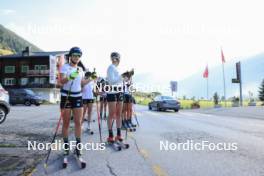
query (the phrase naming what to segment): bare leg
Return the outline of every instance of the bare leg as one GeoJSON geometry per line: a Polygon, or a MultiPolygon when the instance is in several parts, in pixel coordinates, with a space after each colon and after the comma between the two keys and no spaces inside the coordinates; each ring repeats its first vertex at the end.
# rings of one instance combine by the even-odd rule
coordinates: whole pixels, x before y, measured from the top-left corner
{"type": "Polygon", "coordinates": [[[90,126],[92,114],[93,103],[88,103],[88,129],[90,129],[90,126]]]}
{"type": "Polygon", "coordinates": [[[116,105],[116,122],[117,128],[121,128],[121,119],[122,121],[121,116],[122,110],[123,102],[117,102],[116,105]]]}
{"type": "Polygon", "coordinates": [[[116,115],[115,111],[116,113],[116,102],[108,102],[109,115],[108,120],[108,129],[111,130],[112,130],[112,122],[115,118],[115,113],[116,115]]]}
{"type": "Polygon", "coordinates": [[[68,136],[68,131],[70,123],[71,113],[71,109],[62,109],[63,120],[62,133],[64,138],[67,138],[68,136]]]}
{"type": "Polygon", "coordinates": [[[83,108],[75,108],[74,107],[73,112],[75,127],[75,137],[77,138],[81,138],[81,125],[83,114],[83,108]]]}

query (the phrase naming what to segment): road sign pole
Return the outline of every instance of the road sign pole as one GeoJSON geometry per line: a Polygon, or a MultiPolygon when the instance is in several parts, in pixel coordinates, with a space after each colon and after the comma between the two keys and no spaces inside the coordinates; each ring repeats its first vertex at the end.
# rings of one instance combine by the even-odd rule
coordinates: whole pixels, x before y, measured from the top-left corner
{"type": "Polygon", "coordinates": [[[240,88],[240,106],[243,106],[243,102],[242,89],[242,81],[241,68],[241,64],[239,61],[239,78],[240,84],[239,82],[240,88]]]}

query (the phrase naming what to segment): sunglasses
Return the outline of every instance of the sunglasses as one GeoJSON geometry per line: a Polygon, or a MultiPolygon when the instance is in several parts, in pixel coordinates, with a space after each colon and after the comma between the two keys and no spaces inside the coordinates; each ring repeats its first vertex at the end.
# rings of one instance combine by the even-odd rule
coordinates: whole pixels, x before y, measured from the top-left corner
{"type": "Polygon", "coordinates": [[[73,57],[79,57],[80,59],[81,55],[79,54],[74,54],[74,53],[70,56],[73,57]]]}

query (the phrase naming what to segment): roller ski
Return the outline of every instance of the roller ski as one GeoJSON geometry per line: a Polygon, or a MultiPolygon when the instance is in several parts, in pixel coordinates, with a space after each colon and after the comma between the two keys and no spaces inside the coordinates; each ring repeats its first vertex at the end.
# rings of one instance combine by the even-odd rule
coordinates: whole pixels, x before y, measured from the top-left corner
{"type": "Polygon", "coordinates": [[[127,120],[125,121],[127,128],[128,126],[128,130],[131,132],[135,132],[136,130],[137,129],[133,127],[131,123],[129,123],[129,120],[127,120]]]}
{"type": "Polygon", "coordinates": [[[115,138],[115,142],[123,149],[128,149],[129,148],[129,144],[123,142],[123,140],[120,136],[116,136],[115,138]]]}
{"type": "Polygon", "coordinates": [[[136,131],[132,128],[131,127],[126,121],[122,121],[122,128],[120,129],[125,130],[126,130],[130,132],[132,132],[136,131]]]}
{"type": "Polygon", "coordinates": [[[84,159],[83,159],[81,155],[82,155],[80,150],[79,150],[76,148],[73,153],[78,165],[80,165],[78,166],[82,169],[86,168],[86,163],[84,159]]]}
{"type": "Polygon", "coordinates": [[[63,162],[62,167],[63,169],[67,168],[68,164],[68,161],[69,151],[66,151],[65,149],[63,157],[63,162]]]}
{"type": "Polygon", "coordinates": [[[89,121],[88,124],[88,126],[87,131],[89,135],[93,135],[95,133],[91,130],[91,126],[89,121]]]}
{"type": "Polygon", "coordinates": [[[119,144],[115,141],[113,137],[108,137],[106,144],[108,146],[112,148],[116,151],[121,151],[122,149],[123,148],[119,145],[121,144],[119,144]]]}
{"type": "Polygon", "coordinates": [[[87,131],[89,135],[93,135],[94,133],[91,129],[87,129],[87,131]]]}

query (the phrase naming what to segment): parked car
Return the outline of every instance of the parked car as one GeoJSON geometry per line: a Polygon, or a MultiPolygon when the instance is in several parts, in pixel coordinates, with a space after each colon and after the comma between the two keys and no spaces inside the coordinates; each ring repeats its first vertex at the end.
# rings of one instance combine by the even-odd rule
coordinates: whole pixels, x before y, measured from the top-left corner
{"type": "Polygon", "coordinates": [[[8,113],[10,112],[9,97],[9,95],[7,91],[3,88],[1,84],[0,85],[0,124],[4,122],[8,113]]]}
{"type": "Polygon", "coordinates": [[[36,95],[36,93],[29,89],[11,89],[9,90],[10,100],[10,104],[13,105],[19,104],[23,104],[27,106],[31,106],[29,105],[33,104],[37,106],[38,106],[43,103],[43,99],[40,96],[36,95]]]}
{"type": "Polygon", "coordinates": [[[178,112],[180,108],[180,102],[178,101],[174,98],[170,96],[164,96],[158,95],[160,96],[156,96],[153,100],[153,101],[149,103],[148,108],[149,106],[149,110],[156,109],[157,111],[161,111],[164,110],[164,111],[169,109],[170,110],[175,110],[173,111],[178,112]]]}

